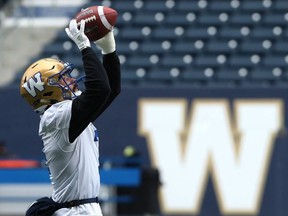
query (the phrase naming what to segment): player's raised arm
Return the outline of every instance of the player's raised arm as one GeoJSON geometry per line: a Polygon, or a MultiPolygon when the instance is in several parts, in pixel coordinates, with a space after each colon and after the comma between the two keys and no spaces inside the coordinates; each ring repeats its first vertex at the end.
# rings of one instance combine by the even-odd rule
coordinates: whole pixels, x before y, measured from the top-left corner
{"type": "Polygon", "coordinates": [[[72,107],[72,114],[70,122],[69,135],[69,139],[72,143],[81,133],[87,126],[91,122],[103,112],[103,107],[108,99],[111,91],[107,75],[104,66],[90,46],[90,41],[84,33],[84,28],[85,24],[83,20],[81,23],[80,29],[79,31],[77,27],[76,20],[71,20],[69,27],[70,29],[66,28],[67,35],[73,40],[81,51],[83,63],[84,68],[86,76],[85,87],[85,91],[79,96],[73,100],[72,107]]]}
{"type": "Polygon", "coordinates": [[[121,91],[121,74],[120,63],[119,58],[116,51],[116,44],[114,36],[113,31],[110,31],[107,35],[100,39],[95,42],[94,42],[101,51],[103,55],[103,65],[106,71],[108,77],[111,90],[111,93],[108,99],[102,109],[104,111],[112,102],[121,91]]]}

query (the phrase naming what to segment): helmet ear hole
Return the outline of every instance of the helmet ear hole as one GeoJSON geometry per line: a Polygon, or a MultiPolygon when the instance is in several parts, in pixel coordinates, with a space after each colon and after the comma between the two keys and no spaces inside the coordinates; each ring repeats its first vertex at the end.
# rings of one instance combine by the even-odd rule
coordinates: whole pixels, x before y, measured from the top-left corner
{"type": "Polygon", "coordinates": [[[49,92],[47,92],[42,95],[44,96],[50,96],[54,93],[51,91],[49,92]]]}

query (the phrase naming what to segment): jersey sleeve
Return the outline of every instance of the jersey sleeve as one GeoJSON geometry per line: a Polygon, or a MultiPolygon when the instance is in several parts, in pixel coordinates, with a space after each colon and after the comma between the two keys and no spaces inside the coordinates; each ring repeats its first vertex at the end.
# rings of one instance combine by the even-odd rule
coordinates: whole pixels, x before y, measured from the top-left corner
{"type": "Polygon", "coordinates": [[[91,121],[95,120],[95,116],[99,116],[103,112],[103,108],[110,95],[111,90],[107,74],[103,65],[92,48],[89,47],[81,51],[84,69],[86,75],[85,82],[85,90],[80,96],[73,100],[72,105],[72,113],[70,122],[69,133],[69,139],[72,143],[82,132],[88,125],[91,121]]]}
{"type": "Polygon", "coordinates": [[[97,117],[97,112],[96,114],[93,118],[94,121],[100,114],[106,110],[106,109],[120,93],[121,91],[121,74],[120,63],[119,58],[115,50],[114,52],[103,56],[103,65],[106,71],[108,78],[111,90],[111,92],[108,98],[100,111],[97,117]]]}
{"type": "Polygon", "coordinates": [[[47,110],[45,112],[41,118],[39,131],[40,135],[43,131],[46,131],[47,133],[51,132],[60,131],[65,132],[61,135],[63,135],[65,140],[69,143],[69,137],[68,130],[70,125],[71,115],[71,111],[72,101],[67,100],[53,105],[47,110]]]}

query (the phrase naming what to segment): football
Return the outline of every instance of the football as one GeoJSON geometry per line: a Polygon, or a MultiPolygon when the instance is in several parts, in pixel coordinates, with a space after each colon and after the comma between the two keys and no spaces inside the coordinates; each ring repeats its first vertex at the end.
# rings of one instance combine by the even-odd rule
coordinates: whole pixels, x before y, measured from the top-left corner
{"type": "Polygon", "coordinates": [[[84,32],[90,41],[96,41],[101,38],[105,36],[109,31],[112,31],[116,23],[118,14],[117,15],[117,11],[111,8],[103,6],[92,6],[85,9],[83,9],[75,15],[74,19],[75,18],[78,25],[79,30],[80,28],[80,21],[83,20],[85,21],[85,28],[84,32]]]}

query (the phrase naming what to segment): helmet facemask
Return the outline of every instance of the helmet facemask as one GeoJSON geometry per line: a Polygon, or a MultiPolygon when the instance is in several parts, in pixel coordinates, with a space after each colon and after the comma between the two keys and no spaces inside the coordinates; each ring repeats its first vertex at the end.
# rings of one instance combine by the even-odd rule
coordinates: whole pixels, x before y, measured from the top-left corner
{"type": "Polygon", "coordinates": [[[85,76],[82,76],[78,78],[74,78],[71,74],[74,68],[74,66],[72,64],[68,63],[64,63],[64,67],[62,71],[61,70],[58,74],[52,75],[52,76],[48,78],[48,84],[51,86],[58,86],[62,91],[62,93],[63,99],[68,100],[74,99],[78,96],[81,95],[81,91],[78,86],[78,84],[79,82],[84,80],[85,76]]]}

